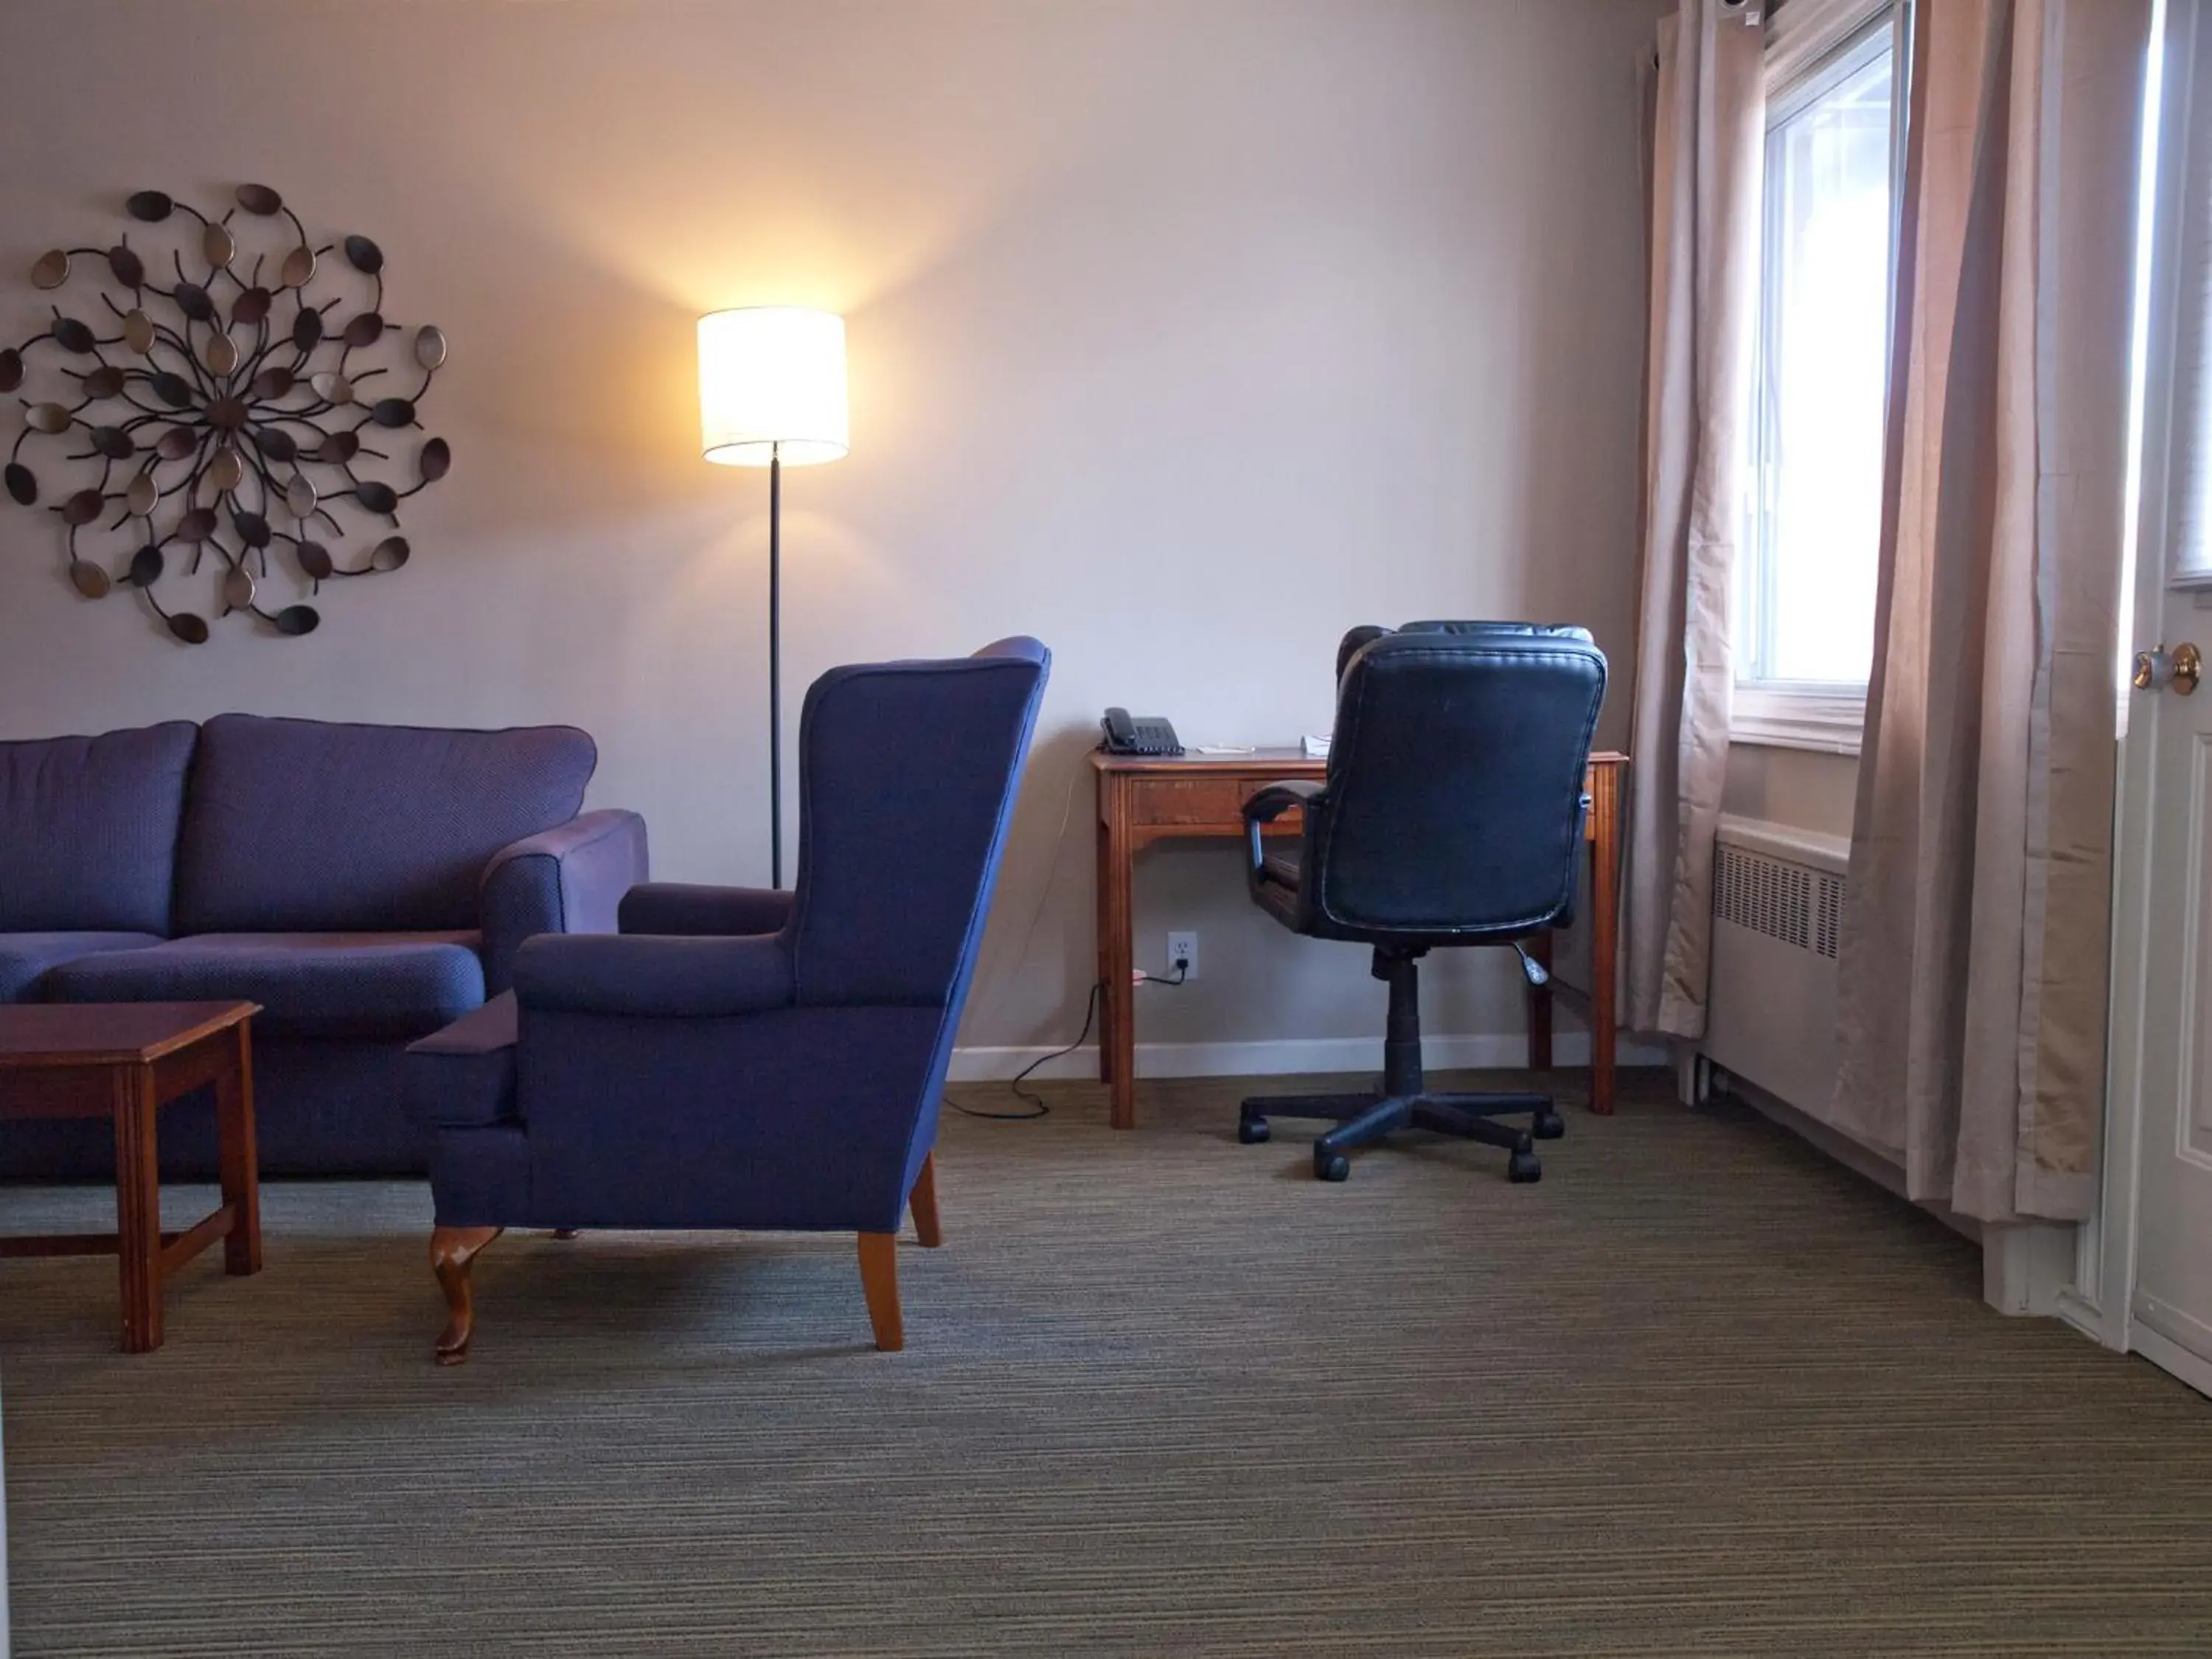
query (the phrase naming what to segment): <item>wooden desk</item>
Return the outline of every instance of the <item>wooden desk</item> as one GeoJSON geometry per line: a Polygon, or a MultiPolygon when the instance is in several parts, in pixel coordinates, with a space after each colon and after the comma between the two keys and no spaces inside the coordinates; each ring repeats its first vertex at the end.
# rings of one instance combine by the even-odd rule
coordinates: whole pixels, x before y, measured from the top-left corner
{"type": "MultiPolygon", "coordinates": [[[[1132,871],[1136,853],[1158,841],[1181,838],[1243,838],[1243,805],[1259,788],[1278,781],[1325,779],[1327,763],[1286,749],[1225,757],[1145,757],[1096,751],[1098,973],[1102,985],[1100,1078],[1109,1085],[1112,1127],[1127,1129],[1135,1123],[1132,871]]],[[[1591,849],[1592,987],[1589,996],[1564,985],[1529,992],[1529,1066],[1551,1070],[1553,988],[1587,1010],[1592,1043],[1591,1111],[1606,1115],[1613,1111],[1616,1042],[1615,988],[1620,787],[1628,757],[1609,752],[1592,755],[1588,773],[1589,812],[1585,833],[1591,849]]],[[[1294,832],[1301,822],[1295,810],[1276,819],[1271,832],[1294,832]]],[[[1531,954],[1548,963],[1552,943],[1547,933],[1531,942],[1531,954]]]]}

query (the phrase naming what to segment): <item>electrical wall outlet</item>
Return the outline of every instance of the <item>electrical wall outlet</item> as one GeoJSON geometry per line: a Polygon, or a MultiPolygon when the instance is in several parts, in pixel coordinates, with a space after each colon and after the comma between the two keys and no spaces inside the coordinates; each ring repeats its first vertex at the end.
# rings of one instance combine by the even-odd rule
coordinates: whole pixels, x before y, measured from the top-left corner
{"type": "Polygon", "coordinates": [[[1188,980],[1197,978],[1198,937],[1196,932],[1171,932],[1168,934],[1167,962],[1169,975],[1188,980]]]}

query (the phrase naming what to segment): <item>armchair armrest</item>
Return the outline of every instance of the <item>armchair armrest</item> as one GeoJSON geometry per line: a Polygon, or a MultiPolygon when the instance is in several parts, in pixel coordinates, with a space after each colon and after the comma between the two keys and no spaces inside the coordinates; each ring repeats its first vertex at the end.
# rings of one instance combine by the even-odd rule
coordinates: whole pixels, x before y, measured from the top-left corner
{"type": "Polygon", "coordinates": [[[514,956],[514,977],[516,997],[524,1009],[629,1016],[678,1018],[742,1015],[790,1006],[793,997],[793,977],[790,953],[779,935],[698,938],[642,935],[541,935],[526,941],[514,956]]]}
{"type": "Polygon", "coordinates": [[[641,881],[621,897],[618,931],[623,933],[702,936],[755,935],[778,932],[787,923],[796,896],[793,891],[641,881]]]}
{"type": "Polygon", "coordinates": [[[1310,781],[1295,780],[1275,782],[1263,787],[1245,801],[1243,810],[1248,843],[1249,878],[1255,884],[1260,880],[1264,864],[1263,827],[1288,810],[1307,808],[1325,791],[1326,784],[1310,781]]]}
{"type": "Polygon", "coordinates": [[[411,1116],[426,1129],[489,1127],[516,1119],[516,1054],[518,1018],[516,1000],[511,993],[495,996],[444,1029],[409,1045],[407,1102],[411,1116]]]}
{"type": "Polygon", "coordinates": [[[480,881],[480,910],[487,993],[495,995],[509,986],[514,956],[525,940],[536,934],[612,933],[617,927],[618,905],[624,893],[648,874],[648,854],[645,823],[638,814],[619,809],[585,813],[562,825],[512,843],[493,856],[480,881]]]}

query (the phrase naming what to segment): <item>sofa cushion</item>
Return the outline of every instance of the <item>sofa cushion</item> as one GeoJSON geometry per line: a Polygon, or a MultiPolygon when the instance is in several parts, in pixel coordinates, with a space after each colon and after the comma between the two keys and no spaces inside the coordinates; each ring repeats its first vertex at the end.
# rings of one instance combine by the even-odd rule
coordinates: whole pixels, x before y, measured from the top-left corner
{"type": "Polygon", "coordinates": [[[590,736],[570,726],[486,732],[339,724],[228,714],[205,723],[194,761],[178,853],[175,933],[471,930],[478,925],[478,883],[491,857],[511,842],[566,822],[578,812],[597,757],[590,736]]]}
{"type": "Polygon", "coordinates": [[[80,957],[102,952],[137,949],[161,944],[161,939],[155,934],[123,932],[58,931],[0,933],[0,1003],[36,1000],[40,979],[49,969],[80,957]]]}
{"type": "Polygon", "coordinates": [[[148,949],[82,957],[49,970],[44,982],[49,1000],[66,1001],[249,1000],[263,1006],[255,1028],[275,1036],[417,1036],[437,1030],[483,1004],[485,988],[473,933],[211,933],[160,943],[148,949]]]}
{"type": "Polygon", "coordinates": [[[170,932],[172,884],[186,773],[194,750],[196,727],[182,721],[105,734],[0,743],[0,932],[123,931],[165,934],[170,932]]]}

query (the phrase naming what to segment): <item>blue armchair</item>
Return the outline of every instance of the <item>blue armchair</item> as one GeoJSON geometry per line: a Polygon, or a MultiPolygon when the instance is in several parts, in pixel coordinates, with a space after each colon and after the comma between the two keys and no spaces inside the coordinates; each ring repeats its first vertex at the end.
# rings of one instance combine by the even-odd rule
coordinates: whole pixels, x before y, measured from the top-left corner
{"type": "Polygon", "coordinates": [[[618,934],[532,939],[514,953],[512,991],[412,1048],[410,1099],[433,1133],[434,1266],[449,1307],[436,1358],[459,1364],[473,1333],[471,1264],[504,1227],[854,1231],[877,1347],[902,1346],[893,1238],[910,1202],[921,1243],[939,1243],[931,1156],[941,1090],[1050,658],[1036,641],[1016,637],[960,659],[860,665],[829,671],[807,692],[800,731],[800,841],[796,888],[788,893],[642,884],[621,902],[618,934]]]}

